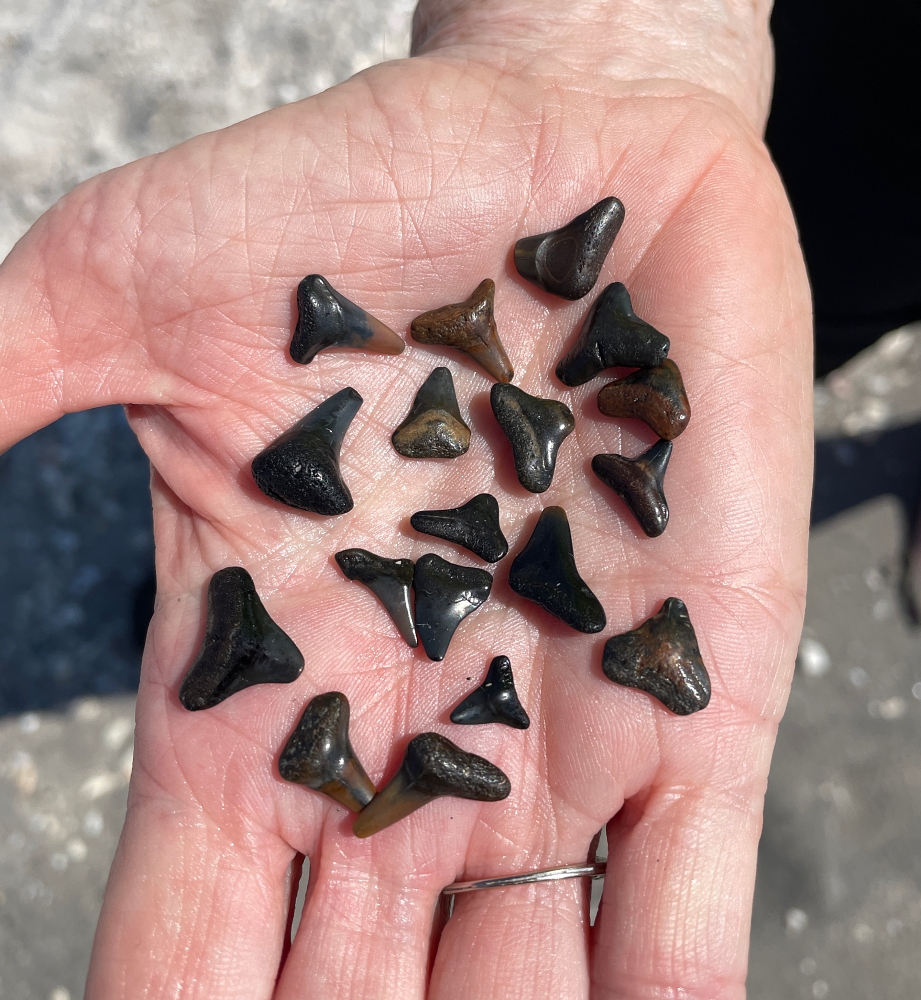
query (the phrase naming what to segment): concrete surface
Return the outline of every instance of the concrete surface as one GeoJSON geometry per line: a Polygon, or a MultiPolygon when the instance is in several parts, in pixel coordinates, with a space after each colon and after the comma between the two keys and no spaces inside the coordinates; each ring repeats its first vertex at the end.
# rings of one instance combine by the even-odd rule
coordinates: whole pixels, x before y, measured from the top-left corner
{"type": "MultiPolygon", "coordinates": [[[[751,1000],[829,999],[916,1000],[921,994],[921,752],[921,644],[905,599],[906,547],[921,494],[921,330],[900,330],[816,387],[819,463],[807,625],[788,711],[781,728],[768,793],[752,934],[751,1000]]],[[[99,903],[124,811],[130,759],[132,700],[149,585],[151,550],[146,463],[117,408],[68,417],[17,446],[0,460],[0,597],[9,613],[0,640],[0,1000],[80,1000],[99,903]]],[[[328,86],[379,59],[406,54],[409,0],[166,0],[28,0],[0,9],[0,256],[54,199],[85,176],[328,86]]]]}

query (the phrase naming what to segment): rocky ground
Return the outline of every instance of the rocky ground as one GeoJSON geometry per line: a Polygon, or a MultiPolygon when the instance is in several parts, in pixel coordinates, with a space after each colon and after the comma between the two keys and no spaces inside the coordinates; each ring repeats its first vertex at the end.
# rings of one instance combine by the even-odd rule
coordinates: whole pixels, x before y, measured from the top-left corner
{"type": "MultiPolygon", "coordinates": [[[[791,701],[780,732],[768,793],[753,925],[749,987],[751,999],[915,1000],[921,993],[921,751],[921,637],[912,620],[911,579],[906,555],[921,499],[921,331],[921,327],[898,330],[817,386],[817,478],[807,620],[791,701]]],[[[140,641],[152,596],[148,466],[117,408],[66,417],[0,457],[0,601],[8,610],[0,640],[0,1000],[79,1000],[95,921],[125,808],[140,641]]],[[[170,0],[28,0],[0,10],[0,257],[49,203],[86,176],[328,86],[375,61],[406,54],[410,0],[170,0]]]]}

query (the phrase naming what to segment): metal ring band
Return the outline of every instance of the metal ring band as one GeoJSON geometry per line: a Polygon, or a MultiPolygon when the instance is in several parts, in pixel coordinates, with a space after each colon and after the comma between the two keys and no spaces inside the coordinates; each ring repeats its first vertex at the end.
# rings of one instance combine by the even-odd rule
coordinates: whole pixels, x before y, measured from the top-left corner
{"type": "Polygon", "coordinates": [[[501,877],[452,883],[441,891],[446,895],[455,895],[472,891],[531,883],[546,882],[580,877],[599,878],[604,876],[606,871],[606,862],[568,866],[501,877]]]}

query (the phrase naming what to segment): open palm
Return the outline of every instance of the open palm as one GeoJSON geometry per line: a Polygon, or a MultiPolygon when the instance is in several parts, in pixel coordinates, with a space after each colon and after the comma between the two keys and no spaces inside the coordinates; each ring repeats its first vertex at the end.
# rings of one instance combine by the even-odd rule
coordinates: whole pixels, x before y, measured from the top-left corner
{"type": "Polygon", "coordinates": [[[121,401],[152,463],[159,596],[143,665],[129,812],[97,937],[89,998],[310,998],[741,997],[755,854],[768,763],[801,621],[808,494],[808,296],[791,219],[778,180],[754,130],[730,103],[689,87],[630,87],[607,78],[542,77],[449,50],[373,69],[330,91],[97,178],[74,191],[36,226],[0,270],[4,334],[5,445],[68,410],[121,401]],[[546,296],[516,276],[509,252],[518,237],[556,227],[611,193],[623,200],[628,216],[597,286],[624,280],[639,314],[669,335],[692,402],[693,421],[675,446],[666,484],[672,520],[664,536],[649,540],[589,469],[597,452],[636,454],[654,439],[639,424],[602,418],[593,402],[599,381],[569,391],[552,374],[588,306],[546,296]],[[442,664],[406,647],[372,595],[341,576],[332,554],[348,546],[411,559],[430,551],[472,566],[480,561],[408,527],[414,510],[455,506],[484,490],[496,495],[513,553],[547,504],[568,511],[579,570],[608,612],[602,636],[580,635],[512,593],[500,562],[490,601],[461,626],[442,664]],[[487,399],[492,381],[460,355],[409,344],[399,357],[328,351],[304,368],[287,357],[296,284],[307,273],[323,273],[338,290],[399,331],[419,312],[465,298],[485,276],[496,279],[496,322],[523,390],[568,402],[577,418],[549,492],[536,497],[521,489],[487,399]],[[349,696],[355,749],[375,783],[391,776],[410,736],[433,729],[499,765],[511,779],[511,797],[493,805],[443,798],[366,841],[351,835],[351,815],[326,798],[279,779],[276,758],[309,698],[333,689],[349,696]],[[234,564],[248,568],[270,613],[304,652],[307,667],[294,684],[253,686],[206,713],[185,712],[176,693],[203,636],[205,589],[213,571],[234,564]],[[343,445],[342,467],[356,507],[336,519],[295,512],[263,497],[248,473],[253,456],[321,400],[349,385],[365,399],[343,445]],[[676,718],[645,694],[610,684],[599,670],[603,638],[637,626],[673,594],[688,603],[714,687],[710,707],[694,717],[676,718]],[[407,461],[388,440],[434,365],[449,364],[475,437],[468,454],[454,461],[407,461]],[[439,940],[432,932],[437,895],[448,882],[579,862],[607,822],[611,860],[596,928],[585,920],[587,885],[578,881],[517,887],[463,896],[439,940]],[[531,729],[452,727],[447,716],[499,653],[510,656],[531,729]],[[299,932],[284,962],[290,864],[298,851],[311,859],[310,886],[299,932]]]}

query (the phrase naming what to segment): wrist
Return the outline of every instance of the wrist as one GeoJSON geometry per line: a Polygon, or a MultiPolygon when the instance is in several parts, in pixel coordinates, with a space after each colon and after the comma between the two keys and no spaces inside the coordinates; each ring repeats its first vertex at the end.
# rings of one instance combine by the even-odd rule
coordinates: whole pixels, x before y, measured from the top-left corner
{"type": "Polygon", "coordinates": [[[420,0],[413,22],[413,55],[435,52],[493,65],[518,76],[552,80],[555,84],[578,87],[590,78],[593,89],[602,81],[648,92],[651,84],[657,92],[690,92],[703,90],[729,100],[755,128],[762,131],[770,102],[773,62],[769,28],[770,0],[575,0],[565,5],[556,0],[420,0]]]}

